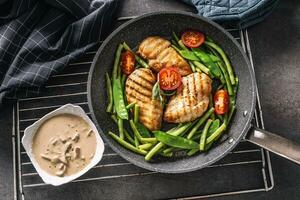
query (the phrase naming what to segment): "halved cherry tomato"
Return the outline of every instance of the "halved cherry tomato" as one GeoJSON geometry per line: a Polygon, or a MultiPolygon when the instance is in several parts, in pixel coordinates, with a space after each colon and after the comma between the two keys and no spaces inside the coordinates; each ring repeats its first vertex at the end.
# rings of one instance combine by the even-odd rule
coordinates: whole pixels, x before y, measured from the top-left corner
{"type": "Polygon", "coordinates": [[[228,112],[229,108],[229,96],[227,91],[222,89],[216,92],[214,96],[214,101],[215,113],[221,115],[222,115],[228,112]]]}
{"type": "Polygon", "coordinates": [[[188,30],[190,31],[186,31],[182,34],[181,39],[184,45],[188,47],[193,48],[199,47],[202,43],[204,43],[205,38],[204,34],[203,34],[200,32],[193,30],[188,30]]]}
{"type": "Polygon", "coordinates": [[[181,79],[181,75],[180,74],[177,70],[176,68],[172,67],[167,67],[165,68],[164,68],[159,72],[158,77],[159,84],[161,89],[164,90],[168,91],[177,89],[181,84],[182,83],[181,79]]]}
{"type": "Polygon", "coordinates": [[[121,60],[122,64],[122,72],[127,75],[131,74],[134,70],[135,68],[134,64],[135,66],[135,58],[134,54],[130,51],[129,52],[128,50],[123,53],[122,54],[121,60]]]}

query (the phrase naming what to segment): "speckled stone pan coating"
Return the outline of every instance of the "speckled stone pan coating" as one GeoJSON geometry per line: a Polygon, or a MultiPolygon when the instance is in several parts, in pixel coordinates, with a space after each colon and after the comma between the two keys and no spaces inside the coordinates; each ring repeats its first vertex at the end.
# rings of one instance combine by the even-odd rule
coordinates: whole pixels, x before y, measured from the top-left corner
{"type": "Polygon", "coordinates": [[[122,25],[109,35],[98,50],[93,61],[88,80],[88,101],[89,107],[92,113],[92,117],[102,137],[110,145],[113,150],[125,159],[138,166],[153,171],[168,173],[182,173],[197,170],[214,163],[223,157],[235,147],[238,142],[242,139],[250,128],[250,124],[254,111],[256,98],[255,85],[256,84],[254,74],[250,66],[248,59],[236,40],[225,30],[215,23],[209,20],[190,13],[177,12],[158,12],[144,15],[137,18],[133,19],[122,25]],[[239,79],[239,86],[237,98],[237,110],[228,129],[228,134],[230,139],[216,146],[206,153],[197,154],[195,156],[151,162],[146,162],[143,156],[134,153],[124,148],[110,138],[107,134],[110,129],[117,134],[117,127],[111,119],[109,114],[105,112],[107,101],[105,78],[105,72],[111,73],[113,67],[114,55],[118,44],[125,41],[129,46],[134,47],[138,45],[145,37],[150,36],[157,35],[170,38],[173,30],[178,33],[191,28],[199,30],[214,39],[223,49],[229,57],[235,72],[239,79]],[[244,115],[244,111],[248,112],[244,115]]]}

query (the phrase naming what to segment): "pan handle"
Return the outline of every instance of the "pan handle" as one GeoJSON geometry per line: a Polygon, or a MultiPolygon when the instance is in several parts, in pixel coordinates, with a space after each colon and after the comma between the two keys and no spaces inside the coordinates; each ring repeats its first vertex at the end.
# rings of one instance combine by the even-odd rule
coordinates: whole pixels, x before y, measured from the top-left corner
{"type": "Polygon", "coordinates": [[[246,135],[246,140],[257,145],[266,149],[278,155],[288,159],[298,164],[300,164],[300,144],[298,144],[292,141],[277,135],[264,130],[260,129],[256,127],[252,126],[247,136],[246,135]]]}

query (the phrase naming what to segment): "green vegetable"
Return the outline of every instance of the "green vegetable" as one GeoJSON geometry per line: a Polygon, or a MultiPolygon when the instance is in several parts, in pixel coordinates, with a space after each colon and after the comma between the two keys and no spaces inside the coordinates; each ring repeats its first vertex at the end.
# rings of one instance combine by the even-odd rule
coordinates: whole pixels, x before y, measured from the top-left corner
{"type": "Polygon", "coordinates": [[[112,74],[113,78],[113,82],[116,78],[117,79],[118,74],[118,70],[120,61],[120,57],[122,49],[123,49],[123,45],[121,44],[119,44],[116,52],[115,55],[114,65],[112,74]]]}
{"type": "Polygon", "coordinates": [[[172,34],[177,43],[179,42],[179,39],[175,32],[173,30],[172,34]]]}
{"type": "Polygon", "coordinates": [[[199,151],[199,148],[195,149],[193,149],[189,150],[187,154],[188,156],[192,156],[193,155],[199,151]]]}
{"type": "Polygon", "coordinates": [[[237,106],[233,105],[230,110],[228,120],[227,126],[229,124],[233,115],[236,108],[236,107],[237,106]]]}
{"type": "Polygon", "coordinates": [[[113,99],[115,107],[117,113],[119,118],[124,119],[128,119],[128,113],[126,109],[124,101],[123,92],[121,84],[120,79],[115,79],[113,82],[113,99]]]}
{"type": "Polygon", "coordinates": [[[134,55],[136,60],[141,66],[145,68],[149,68],[149,65],[141,58],[133,51],[131,49],[124,41],[123,45],[126,50],[131,51],[134,55]]]}
{"type": "Polygon", "coordinates": [[[109,76],[108,73],[105,74],[106,78],[107,91],[108,101],[108,105],[106,111],[107,112],[112,112],[113,104],[113,94],[111,81],[109,76]]]}
{"type": "Polygon", "coordinates": [[[224,122],[216,131],[207,138],[206,143],[210,143],[214,141],[215,141],[215,139],[219,137],[226,128],[226,124],[224,122]]]}
{"type": "Polygon", "coordinates": [[[136,127],[136,126],[133,120],[130,120],[129,122],[131,127],[134,134],[141,143],[141,138],[142,138],[136,127]]]}
{"type": "Polygon", "coordinates": [[[134,143],[137,148],[139,145],[139,141],[137,137],[136,136],[135,134],[134,137],[134,143]]]}
{"type": "Polygon", "coordinates": [[[135,147],[129,143],[124,140],[120,138],[116,135],[113,133],[109,131],[109,133],[108,134],[116,141],[121,145],[126,148],[130,150],[139,154],[146,155],[147,153],[147,151],[139,149],[135,147]]]}
{"type": "Polygon", "coordinates": [[[203,132],[200,139],[200,143],[199,147],[200,151],[203,151],[205,149],[206,139],[208,131],[209,128],[212,122],[212,120],[210,119],[208,120],[207,121],[204,127],[203,132]]]}
{"type": "Polygon", "coordinates": [[[191,62],[198,68],[202,71],[208,75],[210,75],[210,71],[209,68],[208,68],[200,62],[196,61],[191,62]]]}
{"type": "Polygon", "coordinates": [[[183,137],[178,136],[174,136],[166,133],[162,131],[153,131],[154,134],[158,141],[159,141],[170,146],[175,147],[181,148],[184,149],[191,149],[198,148],[198,143],[195,142],[191,140],[187,139],[183,137]]]}
{"type": "Polygon", "coordinates": [[[153,145],[153,143],[147,143],[145,144],[139,145],[139,149],[146,150],[150,149],[153,145]]]}
{"type": "Polygon", "coordinates": [[[189,133],[187,137],[189,139],[191,139],[198,129],[209,117],[214,111],[214,108],[210,108],[198,121],[196,124],[189,133]]]}
{"type": "Polygon", "coordinates": [[[173,155],[173,153],[171,152],[167,153],[161,152],[159,154],[164,157],[172,157],[173,155]]]}
{"type": "MultiPolygon", "coordinates": [[[[162,142],[160,142],[154,146],[147,154],[145,157],[145,160],[148,161],[157,153],[158,153],[161,148],[165,146],[162,142]]],[[[188,123],[171,132],[167,132],[172,135],[177,136],[181,134],[183,132],[189,127],[191,123],[188,123]]]]}
{"type": "Polygon", "coordinates": [[[137,129],[140,134],[143,138],[150,138],[151,136],[151,135],[148,129],[142,124],[138,122],[136,123],[135,124],[137,129]]]}
{"type": "Polygon", "coordinates": [[[214,120],[209,128],[207,136],[208,137],[212,134],[219,128],[220,124],[220,120],[219,119],[215,119],[217,120],[214,120]]]}
{"type": "Polygon", "coordinates": [[[185,50],[188,50],[188,48],[183,44],[181,40],[179,40],[178,43],[181,48],[185,50]]]}
{"type": "Polygon", "coordinates": [[[126,78],[127,78],[126,74],[122,74],[121,78],[121,82],[123,90],[124,90],[125,86],[126,78]]]}
{"type": "Polygon", "coordinates": [[[228,92],[228,93],[231,97],[233,94],[232,86],[230,82],[228,74],[224,66],[223,67],[224,63],[223,62],[219,62],[218,65],[220,68],[225,79],[226,84],[228,92]]]}
{"type": "MultiPolygon", "coordinates": [[[[130,143],[134,144],[134,140],[130,135],[126,129],[122,130],[124,131],[125,136],[128,140],[130,143]]],[[[118,124],[118,120],[116,116],[115,115],[111,115],[111,117],[116,124],[118,124]]]]}
{"type": "Polygon", "coordinates": [[[134,109],[134,123],[136,124],[138,122],[139,116],[139,108],[138,104],[135,104],[134,109]]]}
{"type": "Polygon", "coordinates": [[[198,48],[192,48],[192,51],[196,57],[200,59],[200,61],[201,61],[207,65],[209,69],[214,75],[214,76],[219,77],[220,77],[221,73],[221,72],[217,65],[213,61],[210,56],[200,49],[198,48]]]}
{"type": "Polygon", "coordinates": [[[188,61],[190,66],[192,70],[192,72],[196,72],[196,68],[194,64],[190,61],[188,61]]]}
{"type": "Polygon", "coordinates": [[[142,138],[144,137],[140,138],[141,142],[146,143],[156,143],[157,141],[157,139],[155,138],[142,138]]]}
{"type": "Polygon", "coordinates": [[[184,58],[188,60],[197,61],[199,61],[199,59],[193,52],[186,49],[187,50],[181,50],[174,45],[171,46],[184,58]]]}
{"type": "Polygon", "coordinates": [[[220,47],[216,44],[212,42],[205,41],[205,45],[206,44],[211,47],[215,49],[221,56],[227,68],[227,70],[229,74],[230,81],[232,85],[235,85],[235,79],[232,67],[231,66],[230,62],[227,56],[224,51],[223,51],[221,47],[220,47]]]}
{"type": "Polygon", "coordinates": [[[170,147],[168,149],[167,147],[164,151],[163,149],[163,153],[167,153],[166,154],[179,149],[180,148],[170,147]]]}
{"type": "MultiPolygon", "coordinates": [[[[209,108],[210,108],[214,107],[213,102],[212,94],[210,94],[209,99],[209,108]]],[[[213,120],[215,119],[215,115],[214,112],[213,112],[210,117],[211,117],[212,121],[213,120]]]]}
{"type": "Polygon", "coordinates": [[[133,102],[129,104],[126,106],[127,111],[128,110],[129,110],[133,107],[135,107],[133,106],[137,103],[135,102],[133,102]]]}
{"type": "Polygon", "coordinates": [[[120,118],[118,118],[118,127],[121,140],[122,139],[124,139],[124,133],[123,124],[123,120],[120,118]]]}

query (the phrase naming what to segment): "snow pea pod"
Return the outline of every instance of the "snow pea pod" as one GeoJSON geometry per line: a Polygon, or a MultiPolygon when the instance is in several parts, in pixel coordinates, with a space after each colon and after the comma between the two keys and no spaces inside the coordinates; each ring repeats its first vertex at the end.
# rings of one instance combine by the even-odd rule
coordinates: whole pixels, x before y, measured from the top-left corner
{"type": "Polygon", "coordinates": [[[108,73],[105,74],[106,78],[107,92],[108,100],[109,102],[107,107],[106,112],[110,112],[108,113],[112,112],[113,104],[113,94],[111,82],[110,78],[108,74],[108,73]]]}
{"type": "Polygon", "coordinates": [[[153,131],[154,134],[158,141],[159,141],[170,146],[175,147],[181,148],[184,149],[194,149],[199,147],[199,144],[193,141],[180,136],[176,136],[168,134],[162,131],[153,131]]]}
{"type": "Polygon", "coordinates": [[[213,76],[220,77],[221,73],[220,69],[219,68],[216,64],[215,61],[214,63],[210,56],[200,49],[198,48],[192,48],[192,51],[196,57],[198,57],[200,60],[201,61],[207,65],[210,70],[210,71],[215,75],[213,76]]]}
{"type": "Polygon", "coordinates": [[[113,98],[116,111],[119,118],[124,119],[128,119],[128,113],[125,105],[123,93],[122,87],[120,79],[117,79],[113,80],[113,98]]]}
{"type": "Polygon", "coordinates": [[[140,134],[143,138],[150,138],[151,136],[149,130],[142,124],[138,122],[136,123],[135,124],[137,129],[140,134]]]}

